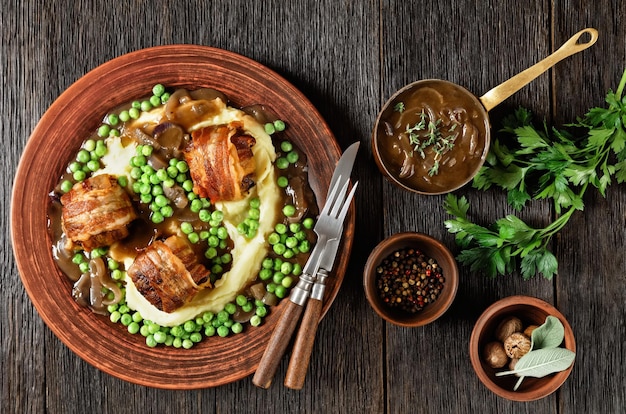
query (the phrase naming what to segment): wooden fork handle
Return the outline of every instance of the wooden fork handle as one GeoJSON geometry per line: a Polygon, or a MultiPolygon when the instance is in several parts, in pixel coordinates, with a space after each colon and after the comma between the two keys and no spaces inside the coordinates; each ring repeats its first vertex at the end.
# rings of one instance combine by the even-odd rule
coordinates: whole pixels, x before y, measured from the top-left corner
{"type": "Polygon", "coordinates": [[[303,310],[302,306],[296,304],[288,299],[286,307],[271,336],[252,381],[254,385],[265,389],[269,388],[282,358],[290,341],[301,314],[303,310]]]}
{"type": "Polygon", "coordinates": [[[314,298],[310,298],[307,304],[305,312],[297,335],[293,349],[284,383],[288,388],[299,390],[303,388],[311,356],[322,308],[322,301],[314,298]]]}

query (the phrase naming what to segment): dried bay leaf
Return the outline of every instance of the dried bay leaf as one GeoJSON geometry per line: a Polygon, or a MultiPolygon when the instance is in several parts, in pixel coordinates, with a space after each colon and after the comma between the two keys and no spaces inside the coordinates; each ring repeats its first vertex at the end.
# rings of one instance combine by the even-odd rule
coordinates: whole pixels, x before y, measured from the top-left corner
{"type": "Polygon", "coordinates": [[[510,371],[495,373],[496,376],[515,374],[522,376],[537,377],[543,377],[552,373],[562,371],[568,369],[574,361],[575,353],[565,348],[547,348],[545,349],[537,349],[529,352],[521,358],[517,363],[514,370],[510,371]]]}
{"type": "Polygon", "coordinates": [[[543,324],[534,330],[531,335],[532,343],[531,350],[555,348],[561,344],[564,338],[564,328],[560,320],[556,317],[549,315],[543,324]]]}

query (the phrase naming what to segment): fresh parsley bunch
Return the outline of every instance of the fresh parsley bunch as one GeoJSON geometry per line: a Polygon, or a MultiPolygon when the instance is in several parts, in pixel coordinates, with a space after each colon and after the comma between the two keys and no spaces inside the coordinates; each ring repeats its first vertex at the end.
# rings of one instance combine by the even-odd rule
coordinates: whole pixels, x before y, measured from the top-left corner
{"type": "Polygon", "coordinates": [[[503,120],[502,134],[493,141],[485,164],[473,181],[474,188],[485,190],[493,186],[507,190],[507,202],[520,212],[529,200],[552,199],[558,218],[544,228],[533,228],[514,215],[508,215],[487,228],[473,223],[468,218],[469,203],[465,197],[447,196],[443,208],[456,218],[445,221],[446,228],[456,235],[456,241],[463,249],[458,257],[460,262],[469,266],[472,272],[484,272],[490,277],[513,272],[519,265],[522,277],[528,279],[540,273],[549,280],[558,272],[558,260],[547,248],[551,238],[563,228],[573,213],[584,208],[583,196],[590,184],[604,196],[613,179],[619,183],[626,182],[626,96],[622,96],[626,83],[626,70],[615,93],[610,90],[606,97],[607,108],[594,107],[585,116],[561,128],[550,128],[544,123],[540,129],[532,123],[532,114],[522,107],[503,120]]]}

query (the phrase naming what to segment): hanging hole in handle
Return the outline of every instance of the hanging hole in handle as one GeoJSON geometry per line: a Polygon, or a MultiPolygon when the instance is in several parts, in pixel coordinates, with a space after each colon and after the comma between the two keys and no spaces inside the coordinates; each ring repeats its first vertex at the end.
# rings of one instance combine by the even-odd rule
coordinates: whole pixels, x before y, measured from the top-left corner
{"type": "Polygon", "coordinates": [[[594,28],[586,28],[581,30],[564,43],[561,48],[572,46],[575,46],[582,49],[585,49],[596,43],[598,39],[598,31],[594,28]]]}

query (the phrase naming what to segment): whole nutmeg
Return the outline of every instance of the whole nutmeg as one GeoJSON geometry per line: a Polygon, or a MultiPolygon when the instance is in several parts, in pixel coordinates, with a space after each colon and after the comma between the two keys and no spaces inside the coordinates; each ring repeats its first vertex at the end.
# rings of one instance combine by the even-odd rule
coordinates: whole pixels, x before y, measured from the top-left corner
{"type": "Polygon", "coordinates": [[[522,332],[523,326],[521,320],[515,316],[511,316],[502,320],[498,325],[496,329],[495,334],[496,338],[502,342],[503,342],[512,334],[516,332],[522,332]]]}
{"type": "Polygon", "coordinates": [[[503,344],[500,342],[494,341],[489,343],[484,347],[483,352],[483,358],[488,365],[493,368],[501,368],[505,366],[509,360],[506,353],[503,344]]]}
{"type": "Polygon", "coordinates": [[[504,344],[504,348],[507,355],[511,358],[518,359],[530,351],[531,345],[531,340],[527,336],[520,332],[515,332],[505,339],[504,344]]]}
{"type": "Polygon", "coordinates": [[[524,335],[528,336],[529,338],[532,336],[532,332],[539,326],[536,325],[530,325],[523,331],[524,335]]]}

